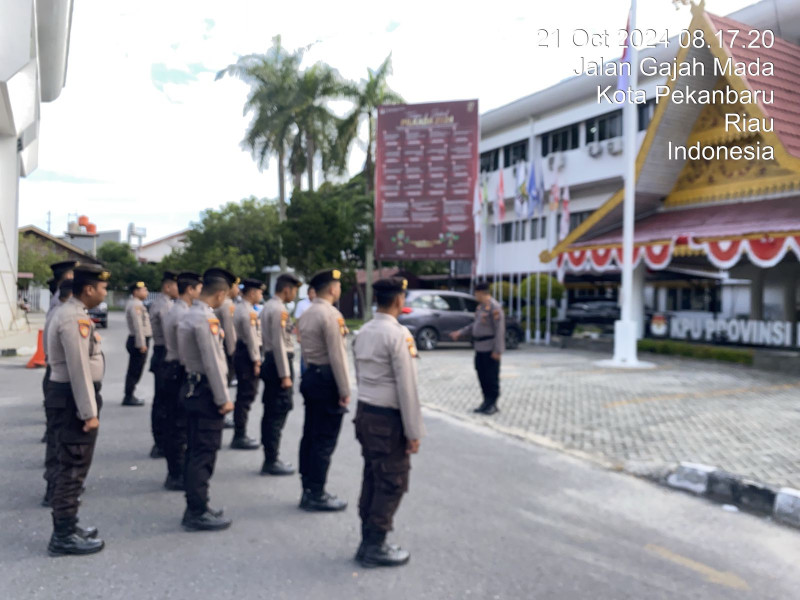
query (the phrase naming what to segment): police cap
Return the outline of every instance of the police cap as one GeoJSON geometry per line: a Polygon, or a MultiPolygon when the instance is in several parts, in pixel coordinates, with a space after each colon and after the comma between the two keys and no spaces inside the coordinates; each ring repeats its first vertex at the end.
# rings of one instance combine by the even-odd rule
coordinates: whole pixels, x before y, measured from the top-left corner
{"type": "Polygon", "coordinates": [[[408,282],[405,278],[399,277],[390,277],[388,278],[380,279],[373,284],[373,289],[376,293],[385,294],[393,294],[405,292],[408,287],[408,282]]]}
{"type": "Polygon", "coordinates": [[[324,289],[329,283],[341,280],[341,272],[337,269],[327,269],[317,272],[311,279],[309,285],[317,291],[324,289]]]}
{"type": "Polygon", "coordinates": [[[131,283],[129,286],[129,290],[131,293],[138,289],[141,289],[146,288],[146,283],[142,281],[138,281],[131,283]]]}
{"type": "Polygon", "coordinates": [[[244,292],[250,289],[258,289],[262,291],[266,290],[266,285],[261,281],[257,279],[253,278],[244,278],[241,283],[241,287],[244,292]]]}
{"type": "Polygon", "coordinates": [[[226,269],[220,268],[209,268],[203,274],[203,284],[207,286],[215,283],[219,280],[225,281],[229,287],[239,282],[239,279],[226,269]]]}
{"type": "Polygon", "coordinates": [[[67,261],[63,261],[51,264],[50,267],[54,275],[54,279],[57,283],[61,278],[62,279],[66,272],[73,270],[78,262],[73,260],[69,260],[67,261]]]}
{"type": "Polygon", "coordinates": [[[481,291],[488,291],[490,290],[490,286],[488,282],[478,282],[477,284],[476,282],[474,289],[476,292],[481,291]]]}
{"type": "Polygon", "coordinates": [[[76,263],[73,269],[74,277],[72,284],[73,290],[79,290],[83,285],[94,284],[101,282],[106,282],[110,279],[111,273],[107,270],[97,264],[76,263]]]}
{"type": "Polygon", "coordinates": [[[162,283],[170,281],[177,281],[179,273],[175,271],[171,270],[166,270],[163,272],[162,283]]]}
{"type": "Polygon", "coordinates": [[[181,272],[177,275],[177,281],[190,282],[188,283],[195,284],[200,283],[202,279],[202,276],[194,272],[185,271],[181,272]]]}

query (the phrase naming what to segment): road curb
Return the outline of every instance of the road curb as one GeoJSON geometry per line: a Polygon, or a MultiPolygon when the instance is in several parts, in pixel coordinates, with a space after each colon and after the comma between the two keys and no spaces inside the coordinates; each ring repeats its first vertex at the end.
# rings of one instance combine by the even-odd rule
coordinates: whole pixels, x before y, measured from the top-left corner
{"type": "Polygon", "coordinates": [[[777,521],[800,528],[800,491],[792,488],[780,488],[759,482],[725,471],[714,466],[687,462],[682,462],[661,482],[672,488],[689,492],[717,502],[735,506],[749,512],[773,517],[777,521]]]}

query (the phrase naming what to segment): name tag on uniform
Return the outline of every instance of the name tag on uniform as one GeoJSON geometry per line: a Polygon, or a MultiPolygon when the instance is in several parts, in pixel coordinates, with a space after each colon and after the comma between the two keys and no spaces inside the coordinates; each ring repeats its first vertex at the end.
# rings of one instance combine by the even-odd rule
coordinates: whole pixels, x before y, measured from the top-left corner
{"type": "Polygon", "coordinates": [[[89,334],[91,330],[91,321],[87,319],[78,319],[78,323],[79,331],[80,335],[84,338],[88,338],[89,334]]]}
{"type": "Polygon", "coordinates": [[[208,321],[210,330],[213,336],[217,336],[220,332],[220,323],[218,319],[214,318],[209,318],[208,321]]]}

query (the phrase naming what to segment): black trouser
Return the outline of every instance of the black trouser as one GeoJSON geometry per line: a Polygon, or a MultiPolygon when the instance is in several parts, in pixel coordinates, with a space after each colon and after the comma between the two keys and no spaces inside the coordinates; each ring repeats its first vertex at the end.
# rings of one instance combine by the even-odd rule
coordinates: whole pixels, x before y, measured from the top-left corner
{"type": "Polygon", "coordinates": [[[43,401],[45,411],[46,425],[45,439],[46,445],[44,478],[47,483],[46,497],[49,499],[52,493],[54,478],[58,465],[56,440],[53,429],[53,423],[51,417],[51,412],[47,410],[47,406],[46,399],[51,370],[47,363],[42,385],[45,400],[43,401]]]}
{"type": "MultiPolygon", "coordinates": [[[[70,383],[51,382],[47,386],[46,408],[56,442],[57,466],[53,479],[51,503],[54,526],[58,533],[71,533],[78,521],[77,516],[79,503],[78,499],[92,461],[98,430],[93,430],[87,433],[83,431],[84,421],[79,418],[70,383]]],[[[95,383],[96,401],[99,415],[102,405],[102,398],[100,394],[100,383],[95,383]]]]}
{"type": "Polygon", "coordinates": [[[363,478],[359,505],[359,513],[362,523],[362,534],[364,541],[380,543],[387,533],[393,529],[393,517],[399,506],[402,496],[408,489],[410,458],[406,451],[407,443],[399,410],[374,406],[359,401],[355,421],[355,435],[361,445],[364,462],[363,478]]]}
{"type": "MultiPolygon", "coordinates": [[[[264,409],[261,424],[261,441],[264,448],[265,463],[273,463],[278,459],[281,436],[289,413],[293,408],[293,387],[283,389],[272,351],[265,354],[261,372],[261,378],[264,382],[264,389],[262,399],[264,409]]],[[[288,352],[287,356],[292,382],[294,382],[293,359],[293,354],[288,352]]]]}
{"type": "Polygon", "coordinates": [[[318,365],[308,364],[307,369],[302,378],[300,389],[304,398],[305,416],[303,431],[299,452],[299,467],[303,488],[315,494],[321,493],[324,489],[331,460],[331,456],[336,446],[343,416],[347,409],[339,405],[339,393],[333,373],[329,365],[318,365]]]}
{"type": "Polygon", "coordinates": [[[483,394],[485,406],[494,406],[500,395],[499,375],[500,371],[500,361],[492,359],[491,352],[476,352],[475,357],[475,368],[477,372],[483,394]]]}
{"type": "Polygon", "coordinates": [[[151,413],[151,429],[155,445],[163,451],[164,445],[164,434],[166,427],[166,414],[163,397],[164,391],[164,377],[163,372],[166,349],[165,345],[154,345],[149,370],[154,374],[154,395],[151,413]]]}
{"type": "Polygon", "coordinates": [[[168,361],[163,364],[163,401],[166,417],[165,422],[163,451],[165,456],[170,477],[183,479],[187,439],[186,426],[186,417],[184,407],[180,397],[181,389],[185,381],[185,371],[178,361],[168,361]]]}
{"type": "MultiPolygon", "coordinates": [[[[126,343],[126,348],[129,354],[129,362],[125,382],[125,397],[129,397],[133,395],[136,386],[140,380],[146,363],[147,352],[142,353],[135,345],[135,340],[133,336],[129,336],[126,343]]],[[[150,338],[146,338],[146,344],[149,349],[150,338]]]]}
{"type": "Polygon", "coordinates": [[[183,385],[180,393],[187,419],[187,446],[184,477],[187,507],[189,513],[202,514],[208,508],[209,492],[209,482],[213,474],[217,453],[221,446],[224,419],[213,399],[213,394],[205,376],[189,375],[183,385]]]}
{"type": "Polygon", "coordinates": [[[246,434],[248,416],[256,395],[258,386],[258,378],[254,372],[254,363],[250,358],[246,343],[237,340],[236,350],[234,356],[234,364],[237,381],[237,394],[234,409],[235,436],[242,436],[246,434]]]}
{"type": "Polygon", "coordinates": [[[234,354],[229,354],[228,355],[226,351],[226,361],[228,369],[227,375],[227,379],[228,387],[230,387],[235,378],[235,371],[234,354]]]}

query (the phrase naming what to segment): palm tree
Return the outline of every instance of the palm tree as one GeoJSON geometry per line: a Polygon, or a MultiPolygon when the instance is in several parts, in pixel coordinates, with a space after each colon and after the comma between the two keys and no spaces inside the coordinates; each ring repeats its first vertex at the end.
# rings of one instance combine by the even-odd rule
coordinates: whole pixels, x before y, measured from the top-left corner
{"type": "MultiPolygon", "coordinates": [[[[265,54],[246,55],[216,74],[216,80],[228,75],[237,77],[250,85],[250,91],[244,107],[244,114],[253,113],[253,118],[247,130],[242,145],[250,150],[260,169],[266,168],[271,155],[277,155],[279,191],[279,219],[282,223],[286,217],[286,176],[287,158],[297,142],[294,105],[297,95],[300,65],[302,61],[303,50],[289,52],[282,46],[280,35],[273,38],[273,47],[265,54]]],[[[286,258],[281,256],[280,261],[282,271],[286,268],[286,258]]],[[[291,164],[291,172],[295,174],[296,164],[291,164]]]]}
{"type": "MultiPolygon", "coordinates": [[[[387,80],[392,71],[391,62],[391,53],[376,70],[368,69],[368,77],[356,86],[349,86],[345,93],[355,104],[354,110],[339,125],[339,135],[332,156],[334,163],[341,165],[345,163],[351,144],[357,139],[360,125],[366,120],[368,133],[366,148],[366,157],[364,169],[366,194],[372,200],[374,209],[374,177],[373,148],[375,141],[375,122],[378,107],[382,105],[403,103],[402,97],[389,88],[387,80]]],[[[372,221],[365,253],[366,288],[365,317],[370,318],[372,307],[372,284],[374,261],[374,221],[372,221]]]]}

